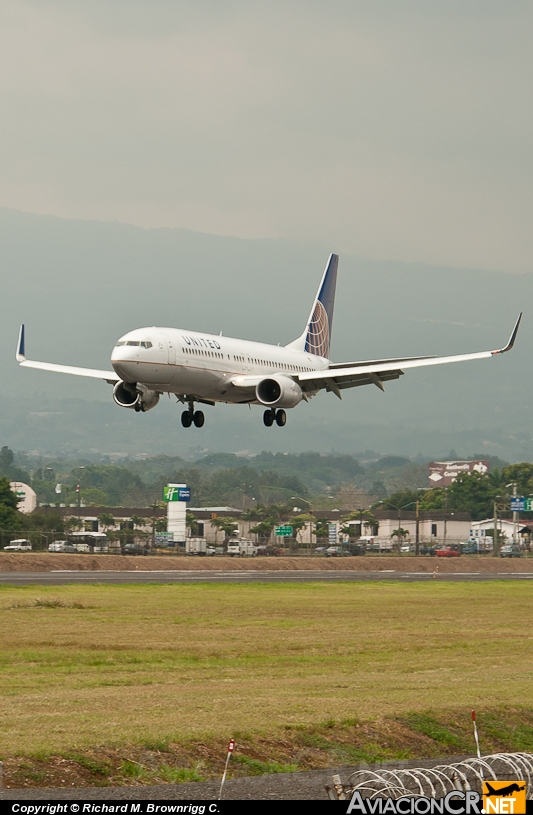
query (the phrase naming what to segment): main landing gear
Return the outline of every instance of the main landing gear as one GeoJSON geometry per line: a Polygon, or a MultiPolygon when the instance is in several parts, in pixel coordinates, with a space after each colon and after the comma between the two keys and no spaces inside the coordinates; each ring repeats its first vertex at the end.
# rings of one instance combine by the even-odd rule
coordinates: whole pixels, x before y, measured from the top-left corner
{"type": "Polygon", "coordinates": [[[183,412],[181,416],[181,422],[183,427],[187,428],[194,424],[197,428],[201,428],[204,424],[205,420],[204,412],[198,410],[194,412],[192,408],[183,412]]]}
{"type": "Polygon", "coordinates": [[[281,427],[286,425],[286,414],[285,410],[281,409],[276,410],[272,409],[268,409],[264,411],[263,418],[264,426],[271,427],[275,421],[277,425],[281,427]]]}

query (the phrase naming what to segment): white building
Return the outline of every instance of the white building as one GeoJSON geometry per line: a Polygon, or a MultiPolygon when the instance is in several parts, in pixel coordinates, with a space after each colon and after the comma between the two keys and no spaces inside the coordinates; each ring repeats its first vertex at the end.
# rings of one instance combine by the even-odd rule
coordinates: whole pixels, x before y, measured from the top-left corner
{"type": "Polygon", "coordinates": [[[17,508],[21,512],[26,514],[31,512],[36,509],[37,503],[37,497],[35,492],[32,487],[22,482],[15,482],[10,483],[11,490],[16,493],[20,500],[17,508]]]}

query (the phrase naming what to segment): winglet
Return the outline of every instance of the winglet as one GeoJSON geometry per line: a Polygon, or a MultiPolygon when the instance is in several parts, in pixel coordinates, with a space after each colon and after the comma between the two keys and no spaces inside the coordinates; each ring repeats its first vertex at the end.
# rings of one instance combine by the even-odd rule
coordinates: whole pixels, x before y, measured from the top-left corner
{"type": "Polygon", "coordinates": [[[491,353],[494,355],[504,353],[512,349],[514,345],[518,331],[522,316],[522,311],[518,318],[508,342],[506,346],[500,349],[496,350],[491,353]]]}
{"type": "Polygon", "coordinates": [[[18,341],[16,355],[16,359],[18,362],[22,362],[26,360],[25,353],[25,328],[24,324],[21,324],[20,328],[18,341]]]}

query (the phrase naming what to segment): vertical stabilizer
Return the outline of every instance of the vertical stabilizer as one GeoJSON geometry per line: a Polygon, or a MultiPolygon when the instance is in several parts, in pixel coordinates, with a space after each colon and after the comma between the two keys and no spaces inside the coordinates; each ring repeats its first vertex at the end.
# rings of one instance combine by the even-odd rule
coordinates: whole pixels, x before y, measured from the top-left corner
{"type": "Polygon", "coordinates": [[[331,254],[329,258],[305,329],[302,335],[285,347],[307,352],[317,356],[329,358],[331,335],[333,321],[334,305],[339,255],[331,254]]]}

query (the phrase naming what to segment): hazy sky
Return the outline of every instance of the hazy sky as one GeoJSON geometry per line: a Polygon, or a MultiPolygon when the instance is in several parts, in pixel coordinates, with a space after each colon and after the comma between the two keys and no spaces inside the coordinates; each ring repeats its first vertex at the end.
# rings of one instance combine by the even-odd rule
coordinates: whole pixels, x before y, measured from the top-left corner
{"type": "Polygon", "coordinates": [[[367,0],[186,0],[2,0],[0,7],[0,205],[69,217],[124,220],[142,226],[172,226],[243,237],[285,237],[317,241],[333,248],[371,257],[517,271],[533,271],[532,142],[533,4],[528,0],[367,0]]]}

